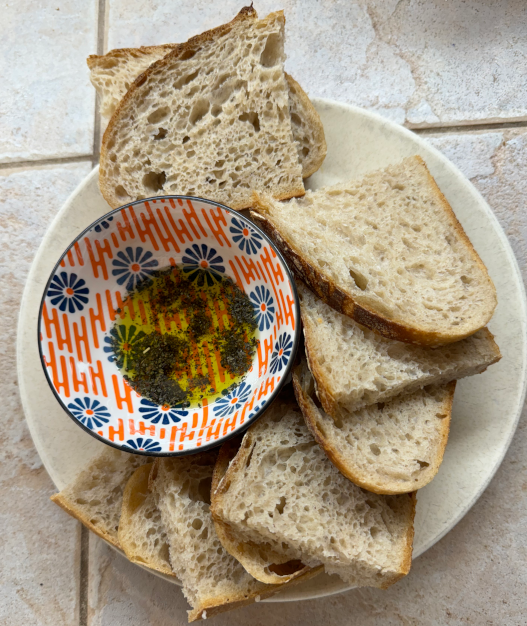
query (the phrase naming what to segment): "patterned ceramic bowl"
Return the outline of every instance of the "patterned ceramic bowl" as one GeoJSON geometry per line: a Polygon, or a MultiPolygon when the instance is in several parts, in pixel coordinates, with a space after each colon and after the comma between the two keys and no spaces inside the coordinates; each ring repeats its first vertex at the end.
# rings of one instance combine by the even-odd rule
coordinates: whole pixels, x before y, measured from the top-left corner
{"type": "MultiPolygon", "coordinates": [[[[39,319],[39,346],[43,367],[53,392],[69,416],[91,435],[116,448],[146,455],[183,455],[212,447],[247,428],[267,407],[279,391],[292,366],[299,338],[299,308],[295,285],[285,262],[269,238],[248,219],[226,207],[199,198],[168,196],[135,202],[108,213],[79,235],[63,255],[52,273],[43,295],[39,319]],[[134,326],[119,325],[125,294],[154,271],[170,265],[183,266],[189,279],[199,270],[207,272],[213,281],[219,272],[228,276],[249,296],[256,315],[259,343],[250,368],[243,380],[226,395],[187,408],[160,406],[135,392],[127,383],[116,363],[115,340],[131,345],[135,340],[134,326]]],[[[213,348],[208,357],[219,359],[213,348]]],[[[212,361],[204,360],[202,367],[212,366],[212,361]]]]}

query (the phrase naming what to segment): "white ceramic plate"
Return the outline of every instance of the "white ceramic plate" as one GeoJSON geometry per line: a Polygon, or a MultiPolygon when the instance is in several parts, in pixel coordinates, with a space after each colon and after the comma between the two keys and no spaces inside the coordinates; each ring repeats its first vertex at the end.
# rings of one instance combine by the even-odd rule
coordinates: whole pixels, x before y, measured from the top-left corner
{"type": "MultiPolygon", "coordinates": [[[[526,381],[527,320],[525,295],[518,267],[505,235],[487,204],[467,179],[443,156],[417,135],[376,115],[357,108],[325,100],[315,100],[315,105],[323,120],[329,152],[321,168],[308,182],[311,189],[357,177],[417,153],[424,159],[487,267],[497,289],[499,303],[490,325],[503,355],[502,360],[483,374],[460,381],[456,390],[450,436],[443,463],[434,481],[418,493],[414,557],[419,556],[448,532],[472,506],[488,484],[501,462],[512,438],[524,400],[526,381]]],[[[49,274],[65,248],[87,226],[110,209],[98,190],[97,168],[77,188],[51,224],[37,253],[24,291],[18,331],[18,369],[21,397],[28,424],[36,447],[47,470],[59,490],[104,446],[76,426],[59,405],[47,383],[39,359],[37,341],[37,320],[40,301],[49,274]]],[[[300,600],[332,594],[349,588],[338,577],[324,575],[284,592],[269,601],[300,600]]]]}

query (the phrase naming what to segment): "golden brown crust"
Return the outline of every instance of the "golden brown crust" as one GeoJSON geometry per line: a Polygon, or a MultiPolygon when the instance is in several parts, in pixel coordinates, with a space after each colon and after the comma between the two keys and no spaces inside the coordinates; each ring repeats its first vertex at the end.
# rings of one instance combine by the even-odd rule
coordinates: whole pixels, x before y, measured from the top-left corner
{"type": "MultiPolygon", "coordinates": [[[[108,146],[116,129],[120,116],[141,87],[149,78],[163,71],[166,65],[198,50],[204,43],[215,39],[229,32],[237,23],[247,20],[256,20],[258,16],[256,10],[252,6],[242,8],[232,21],[200,34],[181,44],[174,44],[173,50],[159,60],[155,62],[136,78],[114,112],[103,136],[100,157],[99,182],[100,191],[112,209],[121,206],[122,202],[116,198],[113,189],[106,182],[106,166],[108,162],[108,146]]],[[[306,193],[302,183],[302,187],[294,188],[279,196],[274,197],[278,200],[285,200],[294,197],[300,197],[306,193]]],[[[239,211],[252,207],[251,201],[237,203],[231,203],[230,208],[239,211]]],[[[276,15],[283,15],[283,10],[270,14],[266,19],[272,18],[276,15]]]]}
{"type": "Polygon", "coordinates": [[[117,537],[117,534],[114,535],[106,531],[101,529],[95,525],[76,507],[61,493],[58,493],[51,496],[50,499],[64,510],[68,514],[82,523],[87,528],[98,536],[105,540],[109,543],[120,549],[122,549],[117,537]]]}
{"type": "Polygon", "coordinates": [[[315,173],[321,166],[327,154],[327,146],[322,122],[318,113],[311,102],[309,98],[298,82],[288,73],[284,72],[286,79],[288,83],[290,92],[295,94],[303,105],[303,114],[315,135],[315,141],[319,155],[317,160],[313,161],[310,166],[303,168],[302,175],[304,179],[315,173]]]}
{"type": "MultiPolygon", "coordinates": [[[[449,434],[452,406],[456,384],[456,380],[447,384],[448,396],[444,407],[446,415],[441,422],[440,441],[436,456],[426,474],[420,482],[416,484],[399,485],[395,483],[381,484],[366,476],[350,463],[348,458],[329,440],[319,427],[317,419],[319,415],[319,411],[312,399],[305,393],[300,380],[300,366],[297,366],[293,372],[293,385],[296,397],[308,428],[315,439],[329,459],[342,474],[352,482],[362,488],[374,493],[384,495],[396,495],[413,492],[429,483],[437,473],[442,461],[449,434]]],[[[321,395],[324,386],[319,383],[317,387],[317,394],[322,404],[321,395]]],[[[309,368],[315,379],[313,371],[309,368]]]]}
{"type": "Polygon", "coordinates": [[[178,46],[178,44],[161,44],[163,45],[143,46],[136,48],[124,48],[114,49],[103,55],[89,55],[86,61],[90,71],[100,66],[104,66],[107,62],[116,59],[128,59],[130,55],[133,56],[138,56],[160,52],[166,50],[167,54],[178,46]]]}
{"type": "Polygon", "coordinates": [[[203,618],[203,612],[206,611],[206,619],[217,614],[254,603],[257,599],[262,600],[272,596],[284,589],[308,580],[320,574],[323,570],[323,566],[318,566],[295,579],[281,585],[269,585],[261,584],[261,590],[252,594],[247,594],[239,599],[225,598],[225,603],[218,605],[217,600],[212,604],[204,603],[193,610],[189,612],[189,622],[195,621],[203,618]]]}
{"type": "MultiPolygon", "coordinates": [[[[384,337],[408,343],[430,347],[437,347],[461,340],[473,334],[485,326],[492,315],[479,327],[465,333],[457,334],[447,334],[406,325],[387,318],[381,311],[375,311],[359,303],[348,293],[340,288],[330,276],[308,262],[294,243],[286,238],[267,215],[268,209],[266,202],[257,192],[253,192],[251,217],[255,222],[274,242],[280,250],[297,278],[305,282],[316,295],[338,312],[344,314],[384,337]]],[[[492,282],[483,263],[480,259],[446,199],[439,189],[421,157],[416,157],[424,166],[435,194],[445,209],[445,213],[469,249],[478,266],[483,272],[492,286],[492,282]]],[[[495,297],[494,311],[497,301],[495,297]]]]}

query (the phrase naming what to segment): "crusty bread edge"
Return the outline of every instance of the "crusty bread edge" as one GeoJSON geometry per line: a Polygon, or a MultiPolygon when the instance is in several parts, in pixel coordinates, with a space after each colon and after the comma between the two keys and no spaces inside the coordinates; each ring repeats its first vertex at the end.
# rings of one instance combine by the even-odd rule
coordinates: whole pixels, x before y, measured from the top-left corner
{"type": "Polygon", "coordinates": [[[437,185],[421,156],[415,156],[425,169],[434,194],[445,209],[445,213],[464,242],[468,245],[470,253],[494,289],[495,304],[487,320],[479,326],[465,333],[458,334],[429,331],[407,325],[388,319],[379,312],[374,311],[360,304],[347,292],[340,288],[330,276],[309,263],[295,245],[283,235],[268,214],[268,202],[254,190],[253,195],[251,217],[255,222],[274,242],[283,254],[296,276],[305,282],[316,295],[338,312],[344,314],[384,337],[408,343],[430,347],[437,347],[461,340],[473,334],[485,326],[492,316],[497,303],[494,287],[487,270],[471,243],[449,204],[437,185]]]}
{"type": "MultiPolygon", "coordinates": [[[[174,44],[174,49],[162,58],[155,62],[136,78],[117,107],[103,135],[100,154],[99,179],[99,188],[104,198],[113,209],[122,206],[122,201],[117,200],[112,191],[105,182],[105,165],[107,161],[108,144],[114,131],[122,110],[126,107],[136,92],[152,74],[161,69],[170,61],[184,55],[188,51],[198,47],[207,41],[228,32],[239,22],[246,20],[257,19],[258,15],[256,11],[251,5],[242,8],[238,14],[228,23],[222,25],[193,37],[183,44],[174,44]]],[[[277,200],[285,200],[295,197],[301,197],[306,193],[302,183],[302,187],[281,196],[273,196],[277,200]]],[[[231,204],[229,208],[238,211],[252,207],[252,201],[245,203],[231,204]]],[[[277,14],[283,15],[283,11],[278,11],[268,15],[266,19],[277,14]]]]}
{"type": "Polygon", "coordinates": [[[446,413],[446,417],[442,419],[439,444],[436,455],[429,467],[422,473],[419,481],[402,484],[391,482],[381,484],[367,476],[347,460],[344,454],[326,438],[317,425],[318,409],[311,398],[306,395],[302,387],[297,368],[293,373],[293,384],[296,396],[307,426],[315,439],[324,451],[330,460],[345,477],[358,486],[371,492],[384,495],[396,495],[415,491],[423,487],[433,479],[437,473],[442,462],[449,435],[453,398],[456,385],[456,381],[448,382],[448,395],[445,401],[444,409],[446,413]]]}
{"type": "Polygon", "coordinates": [[[62,508],[68,514],[82,523],[87,528],[98,536],[119,549],[123,550],[118,540],[109,533],[92,524],[90,520],[81,512],[79,508],[72,504],[71,500],[64,496],[62,492],[52,495],[50,498],[53,502],[62,508]]]}
{"type": "Polygon", "coordinates": [[[321,166],[327,154],[327,145],[323,125],[319,115],[306,93],[295,79],[286,72],[284,72],[286,80],[288,84],[290,93],[294,93],[301,101],[308,119],[310,128],[312,128],[315,135],[315,141],[317,144],[317,150],[319,154],[318,160],[314,161],[309,169],[303,170],[302,177],[307,178],[316,172],[321,166]]]}
{"type": "Polygon", "coordinates": [[[98,55],[94,54],[87,57],[86,61],[89,68],[91,70],[98,68],[99,64],[103,59],[118,58],[123,58],[138,52],[142,54],[148,54],[162,50],[169,52],[178,46],[178,44],[160,44],[162,45],[142,46],[135,48],[120,48],[114,49],[103,55],[98,55]]]}

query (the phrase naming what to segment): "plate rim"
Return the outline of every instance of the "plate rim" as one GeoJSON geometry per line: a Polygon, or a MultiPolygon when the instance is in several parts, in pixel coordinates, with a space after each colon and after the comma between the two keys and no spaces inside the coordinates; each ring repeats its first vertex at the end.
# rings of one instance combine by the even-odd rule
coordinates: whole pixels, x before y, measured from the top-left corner
{"type": "MultiPolygon", "coordinates": [[[[518,292],[523,322],[521,328],[524,340],[527,335],[527,300],[525,287],[516,257],[504,231],[496,216],[485,199],[468,178],[443,154],[419,135],[404,127],[378,114],[363,108],[326,98],[311,98],[317,112],[322,107],[340,109],[353,115],[361,117],[411,140],[416,146],[434,154],[436,158],[456,173],[476,198],[490,220],[494,231],[501,241],[512,269],[518,292]]],[[[35,438],[31,420],[28,417],[28,403],[24,393],[23,354],[22,328],[27,306],[32,278],[36,271],[37,263],[44,249],[49,234],[81,190],[97,176],[98,164],[76,187],[66,200],[49,225],[35,254],[25,283],[18,316],[16,351],[17,359],[17,373],[22,407],[33,442],[45,468],[55,485],[54,472],[48,468],[46,453],[39,440],[35,438]]],[[[524,350],[521,375],[522,385],[514,418],[510,423],[510,430],[494,465],[474,494],[461,508],[451,523],[426,543],[418,553],[413,555],[413,559],[417,558],[445,536],[465,516],[492,481],[508,450],[515,433],[524,404],[527,390],[527,358],[524,350]]],[[[293,595],[282,598],[280,593],[262,602],[288,602],[326,597],[341,593],[353,588],[344,584],[343,588],[308,592],[309,595],[293,595]]],[[[176,585],[180,582],[145,567],[140,567],[176,585]]],[[[121,550],[106,541],[106,543],[122,554],[121,550]]]]}

